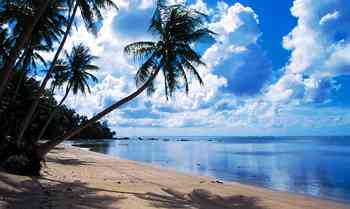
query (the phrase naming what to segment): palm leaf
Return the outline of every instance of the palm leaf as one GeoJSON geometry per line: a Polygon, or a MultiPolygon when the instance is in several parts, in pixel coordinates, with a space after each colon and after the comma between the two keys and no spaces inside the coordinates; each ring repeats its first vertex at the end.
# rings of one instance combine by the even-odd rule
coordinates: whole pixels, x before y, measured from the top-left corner
{"type": "Polygon", "coordinates": [[[148,58],[156,49],[156,46],[154,42],[136,42],[126,46],[124,49],[124,53],[133,57],[134,61],[141,61],[148,58]]]}

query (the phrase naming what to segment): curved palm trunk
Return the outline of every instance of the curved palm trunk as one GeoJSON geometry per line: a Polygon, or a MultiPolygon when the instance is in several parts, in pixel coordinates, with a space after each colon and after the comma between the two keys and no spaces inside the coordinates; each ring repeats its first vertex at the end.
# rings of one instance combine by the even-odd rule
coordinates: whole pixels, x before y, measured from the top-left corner
{"type": "Polygon", "coordinates": [[[7,85],[12,73],[12,70],[18,56],[31,36],[32,33],[34,28],[47,9],[48,7],[54,0],[44,0],[42,3],[42,7],[40,7],[38,11],[35,14],[33,21],[24,30],[17,39],[15,45],[11,50],[9,55],[6,59],[2,72],[2,76],[0,86],[0,101],[6,89],[7,85]]]}
{"type": "Polygon", "coordinates": [[[40,140],[43,136],[47,128],[56,114],[58,109],[59,109],[59,108],[63,103],[67,97],[70,91],[71,87],[72,86],[69,86],[66,91],[65,95],[64,96],[59,103],[54,109],[50,115],[44,126],[39,134],[37,138],[37,140],[40,140]]]}
{"type": "Polygon", "coordinates": [[[42,82],[39,90],[35,100],[31,106],[27,114],[25,119],[22,124],[22,126],[20,132],[18,136],[18,141],[21,141],[24,135],[24,134],[28,127],[31,121],[33,115],[40,101],[40,97],[44,94],[45,88],[50,78],[52,72],[60,54],[64,46],[71,29],[76,13],[78,8],[78,4],[76,0],[74,9],[67,26],[65,33],[61,42],[52,61],[51,65],[43,81],[42,82]]]}
{"type": "Polygon", "coordinates": [[[142,93],[156,77],[160,70],[158,67],[146,82],[138,89],[133,93],[126,97],[120,100],[96,115],[89,120],[87,122],[76,129],[67,133],[62,136],[55,139],[51,141],[49,141],[39,146],[37,153],[40,158],[44,158],[47,153],[56,146],[65,140],[70,138],[78,134],[84,129],[88,127],[102,118],[106,115],[133,99],[142,93]]]}

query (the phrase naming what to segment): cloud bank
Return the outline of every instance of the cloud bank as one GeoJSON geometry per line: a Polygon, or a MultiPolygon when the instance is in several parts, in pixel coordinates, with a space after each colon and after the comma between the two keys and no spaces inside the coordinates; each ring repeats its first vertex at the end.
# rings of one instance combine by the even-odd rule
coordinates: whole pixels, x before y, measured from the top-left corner
{"type": "MultiPolygon", "coordinates": [[[[346,109],[341,111],[333,106],[319,110],[311,105],[330,103],[332,93],[341,87],[341,83],[334,82],[336,77],[350,75],[350,7],[346,7],[347,0],[340,0],[316,2],[312,0],[295,0],[290,12],[299,21],[291,32],[281,39],[284,48],[291,53],[289,61],[283,69],[272,69],[271,61],[259,43],[263,34],[259,26],[259,17],[251,7],[237,3],[231,5],[220,1],[215,5],[208,5],[201,0],[197,0],[190,7],[195,8],[209,15],[208,27],[217,33],[213,39],[196,47],[203,55],[203,59],[207,65],[198,69],[205,83],[204,88],[195,82],[191,83],[189,96],[179,90],[171,100],[166,100],[162,83],[163,77],[158,77],[158,89],[152,97],[143,95],[108,116],[109,123],[120,135],[129,134],[132,129],[136,135],[158,134],[167,135],[172,130],[181,135],[189,129],[193,133],[228,135],[250,135],[301,134],[311,128],[317,133],[324,131],[324,124],[333,124],[325,130],[334,134],[341,127],[349,125],[346,115],[350,114],[346,109]]],[[[117,13],[110,11],[106,12],[104,21],[97,38],[88,34],[82,25],[78,25],[78,32],[74,32],[67,45],[68,49],[74,41],[82,41],[90,46],[94,54],[100,57],[96,64],[102,68],[97,75],[101,82],[92,87],[93,94],[70,97],[67,104],[80,112],[91,116],[136,89],[133,77],[138,66],[133,65],[123,54],[123,48],[126,44],[140,40],[150,40],[155,39],[146,31],[154,8],[153,2],[148,0],[136,1],[117,2],[121,9],[117,13]]]]}

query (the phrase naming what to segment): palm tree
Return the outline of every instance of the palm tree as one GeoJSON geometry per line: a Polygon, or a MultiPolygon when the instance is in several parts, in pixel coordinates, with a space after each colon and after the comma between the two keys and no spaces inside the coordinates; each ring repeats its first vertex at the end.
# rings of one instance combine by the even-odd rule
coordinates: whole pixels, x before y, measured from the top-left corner
{"type": "MultiPolygon", "coordinates": [[[[25,27],[21,31],[19,35],[16,39],[14,47],[12,47],[7,57],[3,66],[3,70],[1,71],[2,75],[0,82],[0,101],[6,88],[11,75],[12,70],[18,57],[30,38],[34,28],[44,14],[47,9],[55,0],[34,0],[30,1],[20,0],[13,0],[11,1],[4,1],[2,6],[4,7],[3,11],[11,13],[14,6],[16,8],[21,7],[22,10],[27,12],[27,14],[31,16],[25,20],[26,22],[25,27]]],[[[6,24],[3,20],[4,15],[0,13],[0,24],[6,24]]]]}
{"type": "Polygon", "coordinates": [[[194,10],[189,9],[182,5],[178,5],[167,7],[158,4],[150,25],[150,29],[160,39],[156,42],[136,42],[125,47],[125,52],[134,56],[136,61],[144,60],[136,75],[136,83],[139,87],[136,91],[97,114],[78,128],[68,132],[62,136],[41,145],[38,149],[38,155],[43,158],[50,150],[63,141],[72,137],[79,133],[85,128],[104,117],[106,115],[138,96],[146,89],[148,93],[153,93],[155,86],[154,81],[160,71],[162,71],[165,82],[165,94],[171,96],[176,89],[181,86],[179,82],[184,80],[186,92],[188,92],[188,81],[187,73],[191,73],[202,84],[204,84],[195,67],[204,64],[201,60],[201,56],[192,49],[190,45],[194,44],[213,33],[208,29],[204,27],[204,15],[194,10]]]}
{"type": "Polygon", "coordinates": [[[88,30],[95,34],[97,33],[97,29],[96,22],[102,21],[103,17],[101,13],[101,9],[113,8],[117,9],[117,7],[112,0],[68,0],[69,10],[73,10],[72,11],[69,16],[68,24],[65,33],[61,42],[55,54],[50,67],[47,73],[42,82],[37,96],[35,100],[29,110],[24,121],[23,122],[21,130],[18,137],[18,140],[22,140],[24,134],[30,123],[34,113],[39,103],[41,97],[45,90],[46,85],[51,77],[52,72],[63,48],[67,38],[71,30],[78,8],[80,8],[80,12],[86,26],[88,30]]]}
{"type": "Polygon", "coordinates": [[[56,89],[57,88],[61,88],[66,82],[68,78],[67,77],[67,65],[64,59],[59,59],[56,63],[52,73],[51,76],[52,81],[51,84],[50,90],[51,92],[51,96],[53,96],[56,89]]]}
{"type": "Polygon", "coordinates": [[[38,61],[44,66],[46,66],[46,63],[44,59],[40,54],[39,52],[42,51],[47,51],[51,50],[47,47],[40,44],[34,46],[30,45],[28,49],[25,50],[25,51],[19,60],[16,64],[14,70],[17,70],[19,74],[19,78],[16,85],[16,88],[11,100],[11,103],[15,102],[19,91],[20,87],[27,76],[27,75],[32,69],[36,70],[37,65],[37,61],[38,61]]]}
{"type": "Polygon", "coordinates": [[[47,121],[41,131],[38,137],[38,141],[41,139],[50,123],[56,114],[58,109],[63,103],[72,89],[74,95],[78,94],[78,92],[85,94],[86,92],[91,93],[89,85],[89,81],[97,82],[97,78],[92,74],[88,71],[94,71],[100,69],[96,66],[91,64],[92,61],[98,57],[91,56],[89,48],[81,44],[77,44],[79,45],[74,46],[70,55],[66,53],[66,56],[68,63],[64,70],[63,68],[58,77],[58,81],[56,81],[54,85],[61,85],[66,82],[67,84],[66,90],[64,95],[59,103],[52,112],[49,117],[47,121]]]}
{"type": "MultiPolygon", "coordinates": [[[[43,16],[38,22],[35,26],[29,38],[21,56],[18,60],[13,70],[20,70],[20,77],[18,81],[15,93],[12,98],[14,102],[17,95],[18,90],[27,74],[30,70],[35,69],[37,65],[37,61],[40,61],[46,67],[46,61],[41,57],[40,52],[44,51],[47,52],[53,49],[53,43],[59,40],[59,39],[63,34],[62,26],[66,24],[66,19],[63,13],[66,11],[65,4],[65,0],[56,0],[47,10],[43,16]]],[[[31,17],[28,11],[24,10],[20,5],[13,5],[10,9],[6,10],[1,13],[2,21],[7,22],[16,21],[15,25],[12,29],[12,33],[14,37],[20,36],[21,32],[26,26],[27,22],[26,20],[31,17]]]]}

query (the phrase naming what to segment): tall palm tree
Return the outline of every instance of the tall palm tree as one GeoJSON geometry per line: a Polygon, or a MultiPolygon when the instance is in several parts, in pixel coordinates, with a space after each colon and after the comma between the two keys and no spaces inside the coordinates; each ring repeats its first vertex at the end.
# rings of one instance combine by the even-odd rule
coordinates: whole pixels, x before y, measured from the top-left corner
{"type": "Polygon", "coordinates": [[[66,83],[68,79],[67,70],[67,65],[65,61],[66,60],[60,59],[56,62],[56,64],[51,75],[51,79],[52,79],[50,90],[51,92],[51,96],[53,96],[56,89],[56,88],[60,88],[66,83]]]}
{"type": "Polygon", "coordinates": [[[30,45],[25,51],[19,60],[16,64],[14,70],[18,71],[19,75],[19,78],[16,85],[17,85],[14,93],[11,100],[11,103],[16,101],[16,98],[18,94],[20,87],[27,76],[27,75],[32,69],[36,70],[37,69],[38,61],[44,66],[46,66],[46,63],[44,59],[40,54],[40,52],[44,51],[48,51],[51,49],[46,46],[39,44],[37,45],[30,45]]]}
{"type": "MultiPolygon", "coordinates": [[[[21,56],[18,60],[13,70],[19,70],[20,77],[18,81],[15,93],[12,98],[12,101],[15,101],[19,88],[25,77],[27,73],[34,69],[35,71],[38,60],[46,67],[46,61],[41,57],[40,52],[47,52],[53,49],[53,44],[62,36],[64,32],[61,28],[66,24],[66,19],[63,13],[66,11],[65,4],[65,0],[56,0],[45,12],[45,13],[35,26],[29,38],[21,56]]],[[[15,4],[11,6],[11,9],[4,10],[0,15],[2,21],[7,22],[15,21],[17,23],[11,28],[12,36],[19,37],[22,31],[26,26],[28,18],[31,18],[31,13],[27,10],[23,10],[23,6],[15,4]]]]}
{"type": "Polygon", "coordinates": [[[199,54],[196,53],[191,47],[191,45],[201,41],[203,37],[210,36],[213,32],[204,27],[204,15],[194,10],[189,9],[183,5],[176,5],[168,7],[158,4],[150,25],[150,29],[160,39],[156,42],[136,42],[125,47],[125,52],[134,56],[135,60],[139,61],[144,60],[136,75],[136,83],[139,87],[136,91],[97,114],[78,128],[40,146],[38,150],[38,155],[43,158],[50,150],[63,141],[72,137],[79,133],[85,128],[89,126],[111,112],[138,96],[146,89],[148,93],[153,93],[155,86],[154,81],[161,70],[164,77],[165,91],[167,96],[171,96],[176,89],[182,85],[180,81],[184,81],[186,93],[188,90],[188,73],[193,74],[196,79],[202,84],[204,84],[195,67],[195,66],[204,65],[199,54]]]}
{"type": "Polygon", "coordinates": [[[69,16],[69,19],[66,31],[60,44],[55,54],[50,67],[47,73],[42,82],[37,96],[35,100],[30,108],[22,125],[18,138],[21,141],[24,135],[24,134],[30,123],[34,113],[39,103],[41,97],[45,90],[46,85],[51,77],[52,72],[63,48],[67,38],[71,30],[78,8],[79,8],[83,19],[86,26],[88,30],[95,34],[96,34],[97,30],[97,23],[103,19],[101,12],[102,9],[113,8],[117,9],[118,7],[114,4],[112,0],[67,0],[69,7],[72,11],[69,16]]]}
{"type": "MultiPolygon", "coordinates": [[[[25,20],[26,22],[25,26],[22,30],[19,35],[16,39],[15,44],[11,49],[6,59],[1,72],[2,76],[0,82],[0,101],[6,88],[9,80],[11,76],[11,73],[16,61],[20,54],[22,50],[25,46],[31,35],[36,25],[45,13],[46,9],[56,0],[14,0],[10,1],[8,0],[3,2],[3,11],[7,11],[7,12],[12,10],[13,6],[17,7],[20,6],[23,11],[27,11],[30,17],[25,20]]],[[[5,24],[2,19],[4,15],[0,14],[0,23],[5,24]]]]}
{"type": "Polygon", "coordinates": [[[37,139],[40,140],[44,134],[48,126],[56,114],[58,109],[63,103],[72,89],[72,91],[75,96],[79,92],[85,94],[86,92],[91,93],[90,86],[90,80],[93,82],[97,82],[97,78],[92,74],[88,71],[95,71],[100,68],[95,65],[91,64],[97,57],[91,55],[89,48],[81,44],[77,44],[79,45],[74,46],[71,53],[69,54],[66,53],[67,64],[65,68],[61,73],[55,85],[61,85],[66,82],[67,84],[66,90],[64,95],[59,103],[50,115],[47,121],[41,131],[37,139]]]}
{"type": "MultiPolygon", "coordinates": [[[[43,64],[45,64],[45,60],[41,56],[39,52],[52,50],[53,43],[58,40],[63,33],[62,26],[66,24],[66,19],[64,15],[65,9],[65,0],[57,0],[50,5],[34,27],[26,45],[24,46],[22,54],[11,72],[14,70],[19,70],[20,77],[18,81],[15,93],[12,98],[12,101],[14,101],[20,86],[27,74],[32,69],[36,69],[36,61],[39,60],[43,64]]],[[[17,23],[11,28],[11,37],[19,37],[28,23],[28,19],[32,18],[31,7],[25,7],[21,4],[17,3],[18,4],[8,4],[6,9],[0,12],[1,22],[9,23],[13,22],[17,23]]]]}

